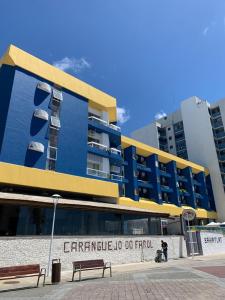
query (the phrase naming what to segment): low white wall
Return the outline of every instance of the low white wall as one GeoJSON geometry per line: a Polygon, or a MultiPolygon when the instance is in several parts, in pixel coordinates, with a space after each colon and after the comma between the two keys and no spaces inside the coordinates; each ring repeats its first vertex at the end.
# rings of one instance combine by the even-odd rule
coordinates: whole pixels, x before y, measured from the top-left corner
{"type": "Polygon", "coordinates": [[[225,237],[222,233],[216,232],[207,232],[201,231],[200,234],[202,247],[203,255],[205,255],[225,253],[225,237]]]}
{"type": "MultiPolygon", "coordinates": [[[[142,236],[98,237],[67,237],[55,237],[53,247],[52,258],[60,258],[62,263],[62,269],[66,270],[72,267],[71,261],[102,258],[106,261],[109,261],[113,264],[122,264],[135,262],[148,261],[154,259],[156,250],[161,248],[161,241],[162,239],[168,243],[168,259],[187,256],[186,249],[186,245],[183,236],[142,236]]],[[[43,267],[47,265],[50,241],[48,237],[39,237],[7,238],[5,237],[0,239],[0,266],[6,266],[22,264],[36,263],[40,263],[43,267]]]]}

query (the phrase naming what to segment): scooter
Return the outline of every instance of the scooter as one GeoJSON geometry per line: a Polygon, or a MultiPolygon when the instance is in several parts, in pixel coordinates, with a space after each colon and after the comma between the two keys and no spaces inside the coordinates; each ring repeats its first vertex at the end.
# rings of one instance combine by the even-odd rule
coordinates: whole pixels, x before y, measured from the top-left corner
{"type": "Polygon", "coordinates": [[[162,262],[162,258],[163,252],[162,250],[158,250],[156,251],[155,262],[159,263],[162,262]]]}

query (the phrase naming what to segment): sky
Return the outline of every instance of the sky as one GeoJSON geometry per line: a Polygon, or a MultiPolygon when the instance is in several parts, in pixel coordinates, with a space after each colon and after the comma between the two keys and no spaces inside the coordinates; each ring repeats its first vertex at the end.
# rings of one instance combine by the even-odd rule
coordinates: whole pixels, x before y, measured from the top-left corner
{"type": "Polygon", "coordinates": [[[134,130],[151,122],[156,118],[178,109],[181,101],[191,96],[198,96],[211,102],[225,97],[225,0],[219,0],[51,0],[0,0],[0,56],[4,53],[9,44],[13,44],[34,55],[56,66],[103,91],[115,97],[119,108],[118,113],[121,127],[124,134],[128,135],[134,130]]]}

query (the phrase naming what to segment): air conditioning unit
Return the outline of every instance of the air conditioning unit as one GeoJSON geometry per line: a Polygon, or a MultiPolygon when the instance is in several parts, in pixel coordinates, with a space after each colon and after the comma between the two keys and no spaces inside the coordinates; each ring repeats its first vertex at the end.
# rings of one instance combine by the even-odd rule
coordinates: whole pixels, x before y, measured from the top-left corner
{"type": "Polygon", "coordinates": [[[51,116],[51,125],[57,128],[60,128],[61,126],[59,118],[54,116],[51,116]]]}
{"type": "Polygon", "coordinates": [[[49,115],[48,117],[48,112],[47,112],[44,110],[40,109],[36,109],[34,112],[34,117],[47,121],[48,121],[49,115]]]}
{"type": "Polygon", "coordinates": [[[63,100],[62,91],[55,89],[53,89],[53,98],[58,99],[56,100],[62,101],[63,100]]]}
{"type": "Polygon", "coordinates": [[[44,145],[41,143],[32,141],[32,143],[31,141],[28,147],[28,149],[34,151],[42,153],[44,153],[44,145]]]}
{"type": "Polygon", "coordinates": [[[45,92],[50,94],[52,90],[51,86],[48,84],[44,82],[40,82],[37,84],[37,88],[43,91],[45,91],[45,92]]]}

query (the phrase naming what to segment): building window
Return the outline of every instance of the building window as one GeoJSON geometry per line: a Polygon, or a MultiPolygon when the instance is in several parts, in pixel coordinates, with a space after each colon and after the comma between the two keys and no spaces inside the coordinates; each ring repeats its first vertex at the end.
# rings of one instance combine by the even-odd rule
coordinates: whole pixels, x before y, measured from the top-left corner
{"type": "Polygon", "coordinates": [[[54,88],[53,91],[50,108],[51,108],[51,113],[50,124],[48,132],[48,137],[49,141],[48,145],[47,156],[46,169],[53,170],[57,169],[56,168],[57,152],[57,148],[58,138],[59,128],[61,127],[60,120],[60,111],[61,101],[63,100],[62,91],[59,90],[54,88]]]}
{"type": "Polygon", "coordinates": [[[49,160],[47,160],[47,164],[46,168],[49,170],[55,171],[56,167],[56,160],[47,159],[49,160]]]}
{"type": "MultiPolygon", "coordinates": [[[[160,221],[160,217],[149,217],[149,214],[142,214],[134,213],[132,214],[107,211],[64,208],[58,207],[55,222],[55,234],[64,236],[73,235],[120,235],[122,234],[127,235],[146,234],[159,235],[161,232],[160,221]]],[[[17,205],[0,205],[0,236],[12,236],[51,235],[51,225],[53,208],[47,207],[21,206],[17,205]]]]}
{"type": "Polygon", "coordinates": [[[96,170],[102,170],[103,160],[103,158],[99,156],[92,154],[93,153],[88,153],[87,160],[87,165],[89,169],[96,170]]]}
{"type": "Polygon", "coordinates": [[[61,102],[56,99],[52,98],[51,101],[51,103],[50,107],[52,112],[52,116],[58,117],[59,115],[60,110],[60,106],[61,102]]]}
{"type": "Polygon", "coordinates": [[[57,160],[57,148],[55,147],[49,146],[47,152],[47,158],[51,160],[57,160]]]}
{"type": "Polygon", "coordinates": [[[87,163],[89,169],[98,170],[100,170],[100,164],[92,162],[89,161],[88,164],[87,163]]]}
{"type": "Polygon", "coordinates": [[[169,136],[169,140],[172,140],[172,136],[169,136]]]}
{"type": "Polygon", "coordinates": [[[167,130],[170,131],[171,129],[171,127],[168,127],[167,130]]]}
{"type": "Polygon", "coordinates": [[[173,146],[171,144],[170,149],[173,149],[173,146]]]}

